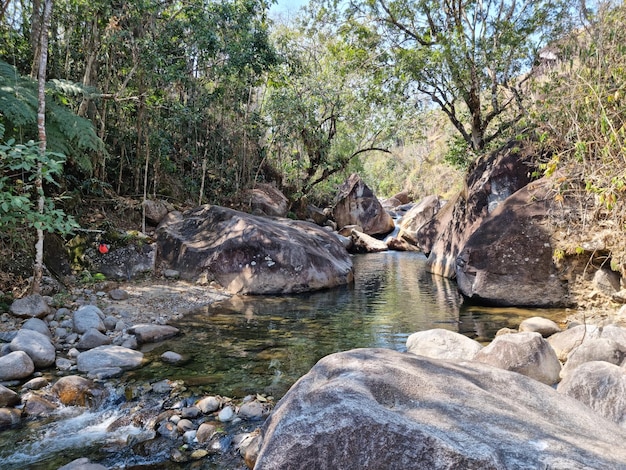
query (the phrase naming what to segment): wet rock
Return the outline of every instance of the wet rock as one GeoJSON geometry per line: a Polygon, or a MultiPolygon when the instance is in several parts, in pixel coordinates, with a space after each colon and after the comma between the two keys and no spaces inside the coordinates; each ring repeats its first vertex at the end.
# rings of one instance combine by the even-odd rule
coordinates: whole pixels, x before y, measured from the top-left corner
{"type": "Polygon", "coordinates": [[[70,369],[74,364],[74,362],[69,359],[65,358],[57,358],[55,362],[55,365],[58,370],[62,371],[66,371],[70,369]]]}
{"type": "Polygon", "coordinates": [[[197,405],[200,410],[205,414],[211,413],[218,410],[220,408],[221,404],[220,400],[214,396],[208,396],[198,401],[197,405]]]}
{"type": "Polygon", "coordinates": [[[225,406],[219,413],[218,415],[218,419],[223,422],[227,422],[233,420],[235,416],[235,413],[233,407],[229,406],[225,406]]]}
{"type": "Polygon", "coordinates": [[[161,422],[157,429],[157,434],[168,439],[177,439],[179,436],[179,430],[176,424],[168,420],[161,422]]]}
{"type": "Polygon", "coordinates": [[[53,364],[56,357],[55,346],[51,343],[50,338],[36,331],[23,329],[18,331],[18,333],[15,338],[11,341],[10,346],[13,351],[23,351],[32,359],[33,363],[36,368],[44,368],[53,364]]]}
{"type": "Polygon", "coordinates": [[[22,329],[27,329],[31,330],[36,331],[52,339],[52,336],[50,330],[47,324],[42,320],[38,318],[30,318],[22,325],[22,329]]]}
{"type": "Polygon", "coordinates": [[[10,306],[9,311],[12,315],[22,318],[42,318],[50,313],[50,308],[45,298],[38,294],[33,294],[20,299],[15,300],[10,306]]]}
{"type": "Polygon", "coordinates": [[[388,247],[386,243],[364,233],[352,230],[351,237],[352,242],[351,245],[350,252],[355,253],[371,253],[387,251],[388,247]]]}
{"type": "Polygon", "coordinates": [[[166,351],[160,356],[162,361],[171,364],[177,364],[181,363],[185,361],[185,358],[181,355],[175,352],[171,351],[166,351]]]}
{"type": "Polygon", "coordinates": [[[93,328],[101,332],[107,331],[103,322],[104,314],[99,308],[93,305],[85,305],[76,310],[73,314],[73,327],[74,331],[80,334],[85,333],[88,329],[93,328]]]}
{"type": "Polygon", "coordinates": [[[173,390],[173,386],[170,380],[165,379],[151,384],[153,390],[157,393],[169,393],[173,390]]]}
{"type": "Polygon", "coordinates": [[[53,411],[57,409],[57,405],[43,396],[36,395],[32,392],[28,392],[22,396],[22,402],[24,403],[23,414],[28,417],[48,417],[53,411]]]}
{"type": "Polygon", "coordinates": [[[99,346],[111,344],[111,338],[94,328],[89,328],[81,337],[76,346],[77,349],[81,350],[85,350],[92,349],[99,346]]]}
{"type": "Polygon", "coordinates": [[[561,365],[554,351],[549,344],[539,333],[528,332],[497,336],[492,342],[476,354],[473,360],[499,368],[516,372],[532,378],[547,385],[558,383],[561,365]]]}
{"type": "Polygon", "coordinates": [[[565,362],[570,352],[585,342],[595,338],[600,337],[601,331],[597,326],[589,325],[578,325],[555,334],[551,335],[547,340],[556,353],[559,360],[565,362]]]}
{"type": "Polygon", "coordinates": [[[215,434],[218,428],[214,425],[209,423],[202,423],[198,428],[196,434],[196,440],[201,444],[208,442],[215,434]]]}
{"type": "Polygon", "coordinates": [[[192,421],[188,419],[181,419],[176,423],[176,427],[177,427],[179,432],[182,433],[195,429],[195,427],[192,421]]]}
{"type": "Polygon", "coordinates": [[[626,368],[603,361],[591,361],[580,365],[558,384],[557,391],[575,399],[588,406],[599,414],[623,427],[626,427],[626,368]]]}
{"type": "Polygon", "coordinates": [[[532,317],[522,321],[519,326],[519,332],[536,332],[540,334],[545,338],[550,336],[561,331],[561,328],[553,321],[545,318],[539,317],[532,317]]]}
{"type": "Polygon", "coordinates": [[[239,409],[238,416],[244,419],[251,420],[259,420],[263,418],[265,414],[265,409],[263,405],[257,401],[253,401],[248,403],[244,403],[239,409]]]}
{"type": "Polygon", "coordinates": [[[596,338],[585,342],[573,350],[568,356],[560,376],[564,379],[574,370],[582,364],[591,361],[603,361],[617,365],[621,365],[626,357],[626,347],[611,339],[605,338],[596,338]]]}
{"type": "Polygon", "coordinates": [[[109,345],[105,345],[80,353],[77,358],[77,362],[78,370],[82,372],[91,372],[96,370],[109,368],[132,369],[140,367],[143,361],[143,355],[141,352],[119,346],[109,345]]]}
{"type": "Polygon", "coordinates": [[[192,407],[186,407],[181,410],[181,417],[185,419],[193,419],[198,417],[201,413],[201,412],[199,408],[195,406],[190,406],[192,407]]]}
{"type": "Polygon", "coordinates": [[[309,468],[376,469],[458,469],[621,468],[626,460],[626,450],[621,446],[626,437],[626,430],[601,417],[584,405],[528,377],[475,362],[454,362],[432,359],[384,349],[362,349],[329,355],[319,361],[312,370],[298,381],[281,400],[262,428],[262,442],[255,468],[272,469],[309,468]]]}
{"type": "Polygon", "coordinates": [[[478,352],[482,349],[482,345],[476,341],[462,334],[443,329],[433,329],[414,333],[406,340],[407,352],[432,358],[445,359],[472,360],[478,352]]]}
{"type": "Polygon", "coordinates": [[[110,291],[109,290],[108,296],[113,300],[119,301],[128,299],[130,297],[129,296],[128,292],[122,289],[114,289],[110,291]]]}
{"type": "Polygon", "coordinates": [[[304,292],[346,284],[353,280],[353,270],[350,256],[335,236],[312,223],[287,219],[274,219],[258,217],[218,206],[205,205],[181,214],[170,213],[157,229],[160,256],[164,269],[178,269],[183,279],[196,280],[201,278],[219,283],[232,293],[249,294],[266,294],[304,292]]]}
{"type": "Polygon", "coordinates": [[[0,384],[0,408],[14,406],[20,403],[20,398],[18,394],[12,390],[0,384]]]}
{"type": "Polygon", "coordinates": [[[352,174],[342,185],[336,198],[336,202],[333,208],[333,217],[339,227],[342,228],[348,225],[358,225],[363,228],[362,232],[368,235],[384,235],[394,230],[395,225],[393,219],[384,209],[381,204],[372,191],[362,180],[358,174],[352,174]]]}
{"type": "Polygon", "coordinates": [[[159,342],[173,337],[179,334],[179,330],[172,326],[166,325],[144,324],[137,324],[128,329],[128,333],[134,334],[139,344],[159,342]]]}
{"type": "Polygon", "coordinates": [[[93,463],[87,458],[83,457],[75,460],[63,466],[58,468],[58,470],[107,470],[107,467],[97,463],[93,463]]]}
{"type": "Polygon", "coordinates": [[[0,430],[16,425],[20,422],[22,411],[17,409],[11,408],[0,408],[0,430]]]}
{"type": "Polygon", "coordinates": [[[54,395],[57,396],[61,403],[68,406],[89,406],[93,401],[94,396],[92,391],[94,387],[94,383],[92,381],[79,376],[67,376],[59,379],[53,386],[51,390],[54,395]]]}
{"type": "Polygon", "coordinates": [[[39,390],[47,386],[49,383],[47,379],[43,377],[35,377],[27,382],[22,386],[22,390],[39,390]]]}

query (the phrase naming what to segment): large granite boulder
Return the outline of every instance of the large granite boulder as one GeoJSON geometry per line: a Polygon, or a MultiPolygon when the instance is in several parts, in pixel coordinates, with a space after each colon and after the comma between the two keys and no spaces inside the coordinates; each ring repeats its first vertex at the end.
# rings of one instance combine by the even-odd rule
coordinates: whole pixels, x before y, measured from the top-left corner
{"type": "Polygon", "coordinates": [[[125,347],[113,345],[103,345],[81,353],[77,357],[77,367],[80,372],[92,372],[103,369],[118,368],[124,370],[137,368],[141,366],[143,361],[143,353],[125,347]]]}
{"type": "Polygon", "coordinates": [[[29,376],[34,372],[35,368],[33,361],[27,353],[23,351],[14,351],[4,356],[0,356],[0,381],[8,381],[22,379],[29,376]]]}
{"type": "Polygon", "coordinates": [[[393,219],[385,210],[370,188],[364,183],[358,174],[352,174],[342,185],[339,190],[333,210],[333,217],[339,229],[349,225],[357,225],[362,227],[362,232],[371,235],[384,235],[389,233],[394,230],[395,226],[393,219]]]}
{"type": "Polygon", "coordinates": [[[466,336],[459,333],[444,329],[437,328],[414,333],[407,338],[406,346],[408,352],[418,355],[439,359],[449,359],[472,360],[483,347],[480,343],[466,336]]]}
{"type": "Polygon", "coordinates": [[[361,349],[331,355],[324,358],[296,383],[277,405],[263,427],[256,469],[336,469],[349,470],[422,468],[427,469],[539,469],[623,468],[626,461],[626,451],[623,446],[626,431],[575,400],[561,394],[550,387],[522,375],[473,362],[456,362],[432,359],[384,349],[361,349]]]}
{"type": "Polygon", "coordinates": [[[609,338],[601,338],[590,339],[577,347],[567,356],[567,360],[561,372],[561,377],[564,379],[584,363],[594,361],[602,361],[616,365],[621,365],[626,358],[626,346],[619,343],[609,338]]]}
{"type": "Polygon", "coordinates": [[[473,163],[468,171],[465,187],[456,198],[450,200],[435,216],[431,221],[420,227],[416,236],[423,251],[430,254],[426,266],[432,273],[448,277],[455,277],[456,258],[471,235],[480,225],[485,217],[495,209],[499,203],[530,182],[529,162],[530,156],[523,153],[519,148],[520,142],[513,142],[500,150],[479,158],[473,163]]]}
{"type": "Polygon", "coordinates": [[[417,235],[418,229],[431,220],[438,212],[445,202],[436,195],[430,195],[423,199],[403,215],[398,225],[399,229],[398,237],[406,241],[411,244],[419,246],[417,235]]]}
{"type": "Polygon", "coordinates": [[[582,344],[593,339],[599,338],[602,332],[598,326],[592,325],[577,325],[558,333],[556,333],[547,338],[547,340],[556,353],[559,360],[563,362],[567,360],[569,354],[582,344]]]}
{"type": "Polygon", "coordinates": [[[547,191],[550,185],[547,181],[539,181],[522,188],[503,202],[484,219],[482,223],[467,240],[456,260],[456,277],[460,292],[466,297],[482,304],[501,306],[554,307],[565,307],[571,305],[565,281],[559,277],[559,273],[553,261],[553,251],[550,232],[546,227],[551,206],[547,191]]]}
{"type": "Polygon", "coordinates": [[[289,201],[282,192],[272,185],[260,183],[254,188],[245,193],[246,202],[249,202],[250,207],[255,214],[277,217],[285,217],[289,209],[289,201]]]}
{"type": "Polygon", "coordinates": [[[337,237],[312,223],[287,219],[274,219],[259,217],[218,206],[204,205],[182,214],[171,212],[157,229],[157,238],[159,246],[159,257],[165,268],[175,269],[180,272],[180,277],[187,280],[195,280],[204,275],[208,281],[214,280],[233,293],[248,294],[273,294],[301,292],[343,285],[353,280],[352,260],[337,237]]]}

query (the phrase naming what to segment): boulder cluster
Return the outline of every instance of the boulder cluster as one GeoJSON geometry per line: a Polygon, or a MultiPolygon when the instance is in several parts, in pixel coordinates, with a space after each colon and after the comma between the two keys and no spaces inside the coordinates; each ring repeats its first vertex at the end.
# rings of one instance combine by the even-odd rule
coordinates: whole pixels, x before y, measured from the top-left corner
{"type": "Polygon", "coordinates": [[[535,468],[625,468],[626,452],[621,444],[626,436],[626,329],[613,324],[604,326],[572,325],[564,330],[550,320],[536,317],[523,321],[518,331],[504,330],[486,346],[455,332],[439,329],[417,332],[407,339],[407,353],[381,349],[359,349],[330,355],[321,360],[293,386],[278,404],[247,451],[256,469],[329,468],[355,469],[456,468],[504,469],[535,468]]]}

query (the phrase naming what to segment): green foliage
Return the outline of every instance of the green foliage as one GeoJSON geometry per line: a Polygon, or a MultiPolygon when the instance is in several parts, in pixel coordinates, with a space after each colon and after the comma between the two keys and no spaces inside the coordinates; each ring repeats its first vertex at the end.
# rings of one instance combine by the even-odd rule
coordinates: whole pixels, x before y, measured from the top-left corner
{"type": "MultiPolygon", "coordinates": [[[[43,182],[52,185],[57,185],[55,178],[61,174],[65,157],[60,154],[49,152],[42,156],[38,145],[31,140],[25,144],[16,144],[12,138],[7,141],[0,143],[0,231],[9,234],[19,227],[30,227],[44,231],[68,234],[78,226],[72,217],[68,216],[61,210],[54,207],[54,201],[46,197],[43,212],[39,211],[37,205],[38,198],[43,195],[42,190],[36,191],[34,183],[40,173],[43,182]]],[[[4,130],[0,124],[0,140],[4,130]]]]}
{"type": "MultiPolygon", "coordinates": [[[[105,152],[104,143],[97,135],[93,125],[89,120],[78,116],[64,104],[67,94],[76,94],[86,92],[81,86],[64,81],[54,80],[47,86],[46,103],[46,123],[47,147],[52,152],[63,154],[67,156],[84,171],[89,173],[92,169],[92,163],[88,152],[105,152]]],[[[0,122],[4,125],[6,137],[14,139],[19,142],[28,142],[37,138],[37,82],[29,78],[20,76],[15,67],[0,60],[0,122]]]]}
{"type": "Polygon", "coordinates": [[[444,155],[444,161],[454,167],[459,169],[466,170],[468,169],[470,164],[475,158],[476,154],[464,139],[460,136],[454,136],[449,140],[447,152],[444,155]]]}

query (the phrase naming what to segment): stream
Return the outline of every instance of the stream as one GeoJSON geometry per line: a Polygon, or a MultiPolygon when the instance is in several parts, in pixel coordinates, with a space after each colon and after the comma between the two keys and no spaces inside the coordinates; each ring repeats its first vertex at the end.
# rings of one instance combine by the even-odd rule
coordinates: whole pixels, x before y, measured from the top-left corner
{"type": "MultiPolygon", "coordinates": [[[[129,384],[151,382],[165,379],[182,381],[198,397],[206,394],[238,397],[259,393],[272,396],[276,401],[323,356],[333,353],[359,347],[379,347],[405,351],[406,338],[414,332],[434,328],[443,328],[458,332],[482,342],[489,342],[501,327],[517,328],[522,319],[538,315],[558,321],[566,318],[565,310],[499,309],[464,305],[453,281],[432,275],[425,270],[426,259],[422,254],[406,252],[385,252],[354,256],[355,280],[353,285],[308,294],[265,297],[236,297],[226,302],[188,313],[173,325],[181,329],[181,336],[142,348],[149,362],[145,367],[126,373],[119,381],[129,384]],[[177,352],[189,359],[183,365],[170,365],[160,361],[160,355],[167,350],[177,352]]],[[[85,448],[103,446],[112,441],[123,441],[139,431],[132,427],[118,429],[114,434],[104,432],[108,424],[124,412],[117,401],[94,412],[61,408],[53,417],[42,422],[31,422],[16,429],[0,433],[0,468],[53,469],[85,454],[85,448]]],[[[193,468],[221,468],[219,462],[213,466],[199,466],[193,468]]],[[[127,468],[125,464],[118,462],[119,468],[127,468]]]]}

